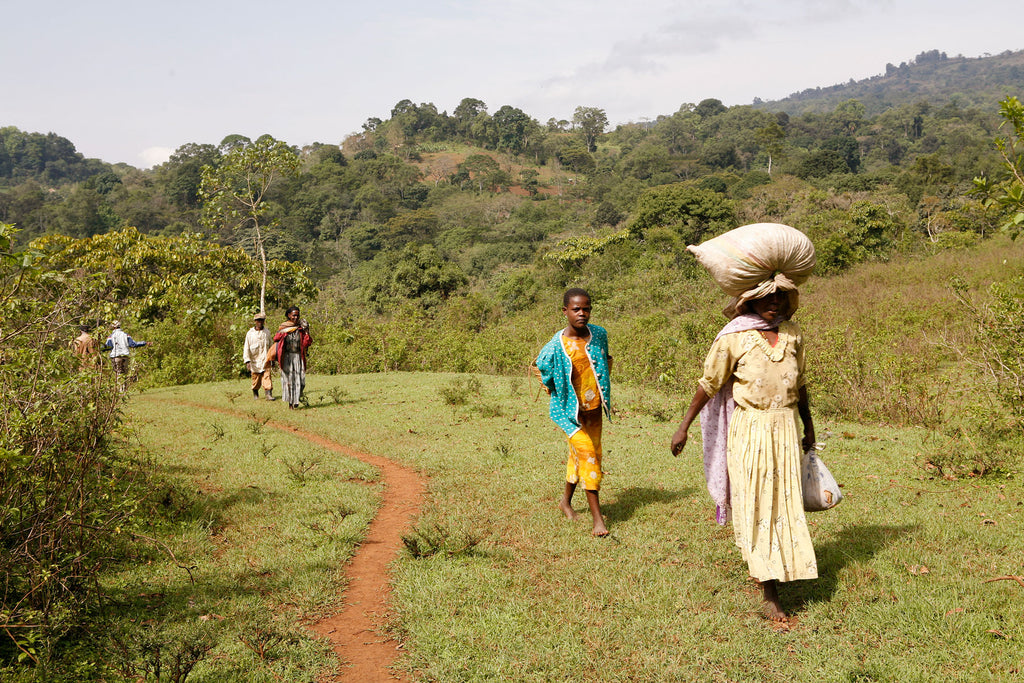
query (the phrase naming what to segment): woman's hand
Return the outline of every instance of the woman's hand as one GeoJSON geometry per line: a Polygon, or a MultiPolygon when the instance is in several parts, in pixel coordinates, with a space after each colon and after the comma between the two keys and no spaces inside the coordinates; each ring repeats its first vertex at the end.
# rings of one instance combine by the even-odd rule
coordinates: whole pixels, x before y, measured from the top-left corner
{"type": "Polygon", "coordinates": [[[688,439],[688,431],[681,425],[674,434],[671,441],[671,452],[674,457],[679,455],[682,451],[688,439]]]}
{"type": "Polygon", "coordinates": [[[698,386],[690,405],[687,410],[681,423],[672,438],[671,445],[671,451],[674,456],[678,456],[683,449],[688,439],[688,429],[698,413],[699,413],[710,398],[706,393],[702,387],[698,386]]]}

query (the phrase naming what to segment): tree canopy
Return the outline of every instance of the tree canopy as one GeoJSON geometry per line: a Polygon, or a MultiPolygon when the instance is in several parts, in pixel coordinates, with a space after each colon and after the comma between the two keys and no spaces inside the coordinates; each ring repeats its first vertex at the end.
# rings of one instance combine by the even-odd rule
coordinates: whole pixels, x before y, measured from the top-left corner
{"type": "Polygon", "coordinates": [[[208,229],[223,236],[232,235],[236,243],[251,244],[262,265],[262,278],[259,296],[259,311],[266,311],[267,256],[265,246],[266,233],[275,223],[267,220],[270,207],[268,194],[280,179],[295,175],[299,168],[299,159],[292,147],[265,134],[252,143],[240,140],[230,145],[227,152],[216,165],[203,165],[199,194],[203,201],[203,222],[208,229]]]}

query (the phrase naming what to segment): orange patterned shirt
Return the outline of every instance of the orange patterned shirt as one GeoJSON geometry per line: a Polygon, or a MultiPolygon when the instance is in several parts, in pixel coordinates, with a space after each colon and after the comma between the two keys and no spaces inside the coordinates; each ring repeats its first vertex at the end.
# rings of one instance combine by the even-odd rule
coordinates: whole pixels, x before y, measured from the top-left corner
{"type": "Polygon", "coordinates": [[[570,358],[573,366],[571,381],[579,402],[579,411],[588,411],[597,409],[601,407],[601,397],[595,373],[589,357],[586,352],[586,345],[590,339],[571,338],[561,335],[563,347],[570,358]]]}

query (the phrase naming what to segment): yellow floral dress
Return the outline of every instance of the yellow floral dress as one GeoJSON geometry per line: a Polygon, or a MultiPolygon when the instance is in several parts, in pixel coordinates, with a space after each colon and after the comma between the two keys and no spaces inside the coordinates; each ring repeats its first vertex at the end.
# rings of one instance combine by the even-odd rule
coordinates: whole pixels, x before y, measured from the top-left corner
{"type": "Polygon", "coordinates": [[[572,338],[561,336],[563,346],[572,363],[573,368],[571,382],[579,403],[581,428],[569,438],[569,456],[567,462],[566,481],[573,484],[582,482],[585,489],[598,491],[603,477],[601,466],[602,453],[601,446],[602,419],[601,414],[601,397],[595,373],[591,362],[586,352],[587,339],[572,338]]]}
{"type": "Polygon", "coordinates": [[[728,441],[728,467],[735,542],[748,564],[750,575],[760,581],[773,580],[786,581],[817,578],[817,564],[804,513],[801,484],[801,440],[799,435],[797,406],[800,388],[804,385],[804,360],[802,338],[796,323],[786,321],[779,326],[777,343],[772,347],[756,329],[723,335],[713,345],[705,361],[704,376],[698,381],[708,396],[713,396],[731,377],[734,382],[732,389],[736,407],[729,424],[728,441]]]}

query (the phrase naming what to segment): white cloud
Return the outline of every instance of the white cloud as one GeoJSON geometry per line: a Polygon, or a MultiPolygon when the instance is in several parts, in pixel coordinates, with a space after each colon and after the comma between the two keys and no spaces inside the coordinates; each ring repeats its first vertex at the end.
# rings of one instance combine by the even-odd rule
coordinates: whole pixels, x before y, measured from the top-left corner
{"type": "Polygon", "coordinates": [[[162,163],[166,162],[174,151],[174,148],[164,147],[150,147],[145,149],[136,156],[144,162],[143,168],[149,168],[162,163]]]}

